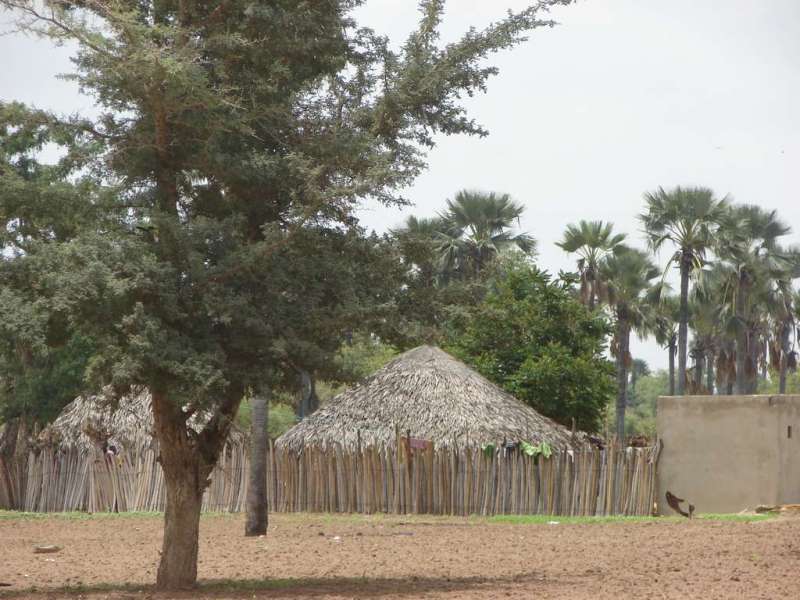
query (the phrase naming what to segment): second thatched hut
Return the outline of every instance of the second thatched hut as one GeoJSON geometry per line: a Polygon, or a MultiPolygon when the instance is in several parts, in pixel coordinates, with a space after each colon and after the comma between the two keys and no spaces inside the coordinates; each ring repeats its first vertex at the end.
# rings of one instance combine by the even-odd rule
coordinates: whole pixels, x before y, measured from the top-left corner
{"type": "Polygon", "coordinates": [[[400,355],[355,387],[336,396],[328,404],[281,436],[275,443],[279,448],[298,451],[305,447],[329,447],[336,442],[350,449],[358,444],[394,446],[399,435],[430,441],[438,448],[456,444],[460,446],[477,446],[522,441],[534,444],[545,442],[554,448],[572,448],[582,444],[583,436],[573,434],[566,428],[543,416],[439,348],[425,345],[415,348],[400,355]]]}

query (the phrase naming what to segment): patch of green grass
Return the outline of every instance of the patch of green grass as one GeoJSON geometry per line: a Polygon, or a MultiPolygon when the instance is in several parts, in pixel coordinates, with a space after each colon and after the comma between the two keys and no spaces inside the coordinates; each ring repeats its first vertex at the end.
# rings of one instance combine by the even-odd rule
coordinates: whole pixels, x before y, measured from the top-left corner
{"type": "Polygon", "coordinates": [[[18,511],[0,510],[0,520],[9,519],[52,519],[75,520],[102,519],[135,518],[149,518],[161,516],[164,513],[150,512],[123,512],[119,513],[107,512],[90,513],[77,511],[67,512],[51,512],[47,513],[18,511]]]}
{"type": "MultiPolygon", "coordinates": [[[[442,525],[467,523],[476,525],[487,524],[536,524],[545,525],[552,521],[561,524],[621,523],[642,522],[681,522],[687,520],[678,516],[655,517],[647,516],[585,516],[531,515],[500,515],[488,517],[473,515],[467,517],[432,515],[403,515],[379,513],[370,515],[347,513],[280,513],[277,517],[282,521],[295,522],[299,521],[326,524],[346,523],[353,524],[376,522],[387,525],[396,524],[438,524],[442,525]]],[[[163,518],[163,512],[124,512],[120,513],[104,512],[93,513],[81,512],[63,512],[43,513],[0,510],[0,520],[23,519],[62,519],[66,520],[163,518]]],[[[774,518],[777,514],[695,514],[697,520],[748,522],[774,518]]],[[[201,519],[236,518],[238,513],[218,512],[204,512],[201,519]]]]}
{"type": "Polygon", "coordinates": [[[547,515],[498,515],[486,518],[486,522],[493,523],[516,524],[547,524],[553,522],[561,524],[613,523],[620,522],[631,522],[654,521],[659,519],[655,517],[639,516],[569,516],[547,515]]]}
{"type": "MultiPolygon", "coordinates": [[[[525,524],[547,524],[551,522],[556,522],[560,524],[587,524],[649,522],[655,523],[662,522],[682,522],[688,520],[683,517],[673,516],[654,517],[650,516],[568,516],[546,515],[498,515],[485,519],[490,523],[525,524]]],[[[714,521],[729,521],[742,522],[760,521],[774,517],[774,515],[764,514],[709,514],[696,514],[694,519],[714,521]]]]}
{"type": "MultiPolygon", "coordinates": [[[[75,520],[102,519],[157,518],[163,518],[162,512],[109,512],[101,512],[93,513],[77,511],[67,512],[51,512],[47,513],[18,511],[0,510],[0,520],[23,519],[52,519],[75,520]]],[[[218,512],[205,512],[201,514],[201,518],[231,518],[236,516],[236,513],[218,512]]]]}
{"type": "Polygon", "coordinates": [[[740,514],[736,513],[730,514],[708,513],[705,513],[694,516],[696,518],[704,520],[723,521],[746,522],[761,521],[777,517],[777,513],[749,514],[740,514]]]}

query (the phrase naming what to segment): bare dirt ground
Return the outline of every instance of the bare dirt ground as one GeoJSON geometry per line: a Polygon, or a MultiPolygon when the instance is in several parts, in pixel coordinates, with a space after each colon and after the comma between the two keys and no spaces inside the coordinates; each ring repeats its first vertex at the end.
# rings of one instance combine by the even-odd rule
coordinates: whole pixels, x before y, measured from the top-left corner
{"type": "Polygon", "coordinates": [[[162,528],[161,518],[141,516],[68,518],[0,519],[0,582],[12,585],[0,588],[0,597],[30,598],[81,597],[125,599],[146,598],[312,598],[322,600],[354,598],[410,599],[415,598],[624,599],[628,598],[679,599],[800,598],[800,519],[779,518],[755,522],[684,520],[547,525],[492,523],[479,519],[288,515],[272,515],[269,535],[264,538],[244,538],[242,516],[205,516],[202,521],[199,575],[203,583],[199,589],[182,595],[157,595],[146,585],[154,581],[162,528]],[[64,547],[58,554],[33,554],[34,544],[56,544],[64,547]]]}

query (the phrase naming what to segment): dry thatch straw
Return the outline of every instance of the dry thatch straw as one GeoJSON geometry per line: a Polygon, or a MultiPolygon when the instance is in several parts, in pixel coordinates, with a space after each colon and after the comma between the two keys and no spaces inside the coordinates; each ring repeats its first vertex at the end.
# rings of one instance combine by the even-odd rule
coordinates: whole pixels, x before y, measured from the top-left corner
{"type": "MultiPolygon", "coordinates": [[[[153,417],[151,409],[151,396],[146,388],[134,389],[129,395],[116,400],[106,394],[79,397],[65,407],[56,420],[41,432],[38,439],[40,445],[67,450],[87,450],[101,447],[105,443],[116,448],[118,454],[127,449],[137,449],[150,446],[153,434],[153,417]]],[[[229,440],[242,441],[243,434],[238,428],[232,427],[229,440]]],[[[193,418],[189,424],[198,431],[202,425],[202,419],[193,418]]]]}
{"type": "Polygon", "coordinates": [[[463,447],[522,440],[536,444],[544,441],[556,448],[571,448],[582,444],[573,440],[570,431],[536,412],[439,348],[428,346],[420,346],[399,356],[357,386],[338,395],[325,406],[287,432],[276,441],[276,447],[299,451],[305,446],[329,447],[337,443],[348,449],[356,448],[360,436],[361,444],[395,446],[396,428],[405,436],[409,430],[412,437],[429,440],[438,448],[456,444],[463,447]]]}
{"type": "MultiPolygon", "coordinates": [[[[100,511],[163,510],[165,501],[164,479],[158,459],[158,445],[153,436],[153,420],[150,394],[143,388],[117,401],[107,395],[80,397],[69,404],[55,421],[41,433],[30,449],[18,449],[13,460],[9,461],[0,457],[0,479],[0,504],[29,511],[64,511],[75,510],[100,511]]],[[[211,486],[204,492],[203,510],[242,510],[246,481],[242,478],[246,440],[242,432],[234,426],[211,477],[211,486]]],[[[189,425],[199,431],[206,417],[191,418],[189,425]]]]}

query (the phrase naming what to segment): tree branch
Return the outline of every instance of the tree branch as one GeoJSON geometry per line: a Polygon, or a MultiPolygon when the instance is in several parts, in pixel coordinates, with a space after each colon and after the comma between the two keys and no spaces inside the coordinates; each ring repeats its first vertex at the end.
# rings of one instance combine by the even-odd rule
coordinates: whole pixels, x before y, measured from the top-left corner
{"type": "MultiPolygon", "coordinates": [[[[55,11],[51,8],[51,16],[47,16],[38,12],[33,6],[20,2],[12,0],[0,0],[0,5],[4,6],[12,11],[16,10],[26,14],[36,20],[52,25],[91,49],[108,57],[114,56],[111,53],[96,45],[79,32],[56,18],[55,11]]],[[[30,24],[21,24],[22,29],[44,36],[51,37],[52,36],[40,30],[34,29],[30,24]]]]}

